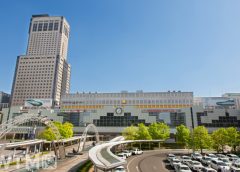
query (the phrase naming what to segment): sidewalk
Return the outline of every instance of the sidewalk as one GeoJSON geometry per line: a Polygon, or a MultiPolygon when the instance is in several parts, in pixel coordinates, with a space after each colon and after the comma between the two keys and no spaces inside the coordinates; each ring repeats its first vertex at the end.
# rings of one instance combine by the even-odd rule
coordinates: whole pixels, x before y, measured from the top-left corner
{"type": "Polygon", "coordinates": [[[69,171],[72,172],[76,171],[81,164],[82,163],[88,159],[88,152],[84,152],[84,154],[82,155],[77,155],[74,157],[64,160],[60,162],[58,162],[57,167],[56,169],[48,169],[38,170],[41,172],[65,172],[69,171]]]}

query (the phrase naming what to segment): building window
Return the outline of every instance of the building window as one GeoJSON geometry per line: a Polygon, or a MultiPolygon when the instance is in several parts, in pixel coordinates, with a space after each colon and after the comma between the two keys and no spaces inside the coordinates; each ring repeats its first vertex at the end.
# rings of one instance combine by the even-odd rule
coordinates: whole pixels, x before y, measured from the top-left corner
{"type": "Polygon", "coordinates": [[[131,113],[124,113],[124,116],[114,116],[114,114],[112,113],[107,113],[107,116],[100,116],[100,119],[94,119],[93,122],[96,126],[101,126],[105,127],[110,126],[114,127],[118,126],[123,127],[134,125],[136,126],[140,123],[145,123],[143,124],[150,125],[144,122],[146,121],[142,119],[138,119],[138,116],[131,116],[131,113]]]}
{"type": "Polygon", "coordinates": [[[37,31],[37,24],[35,24],[37,23],[33,24],[33,31],[32,29],[33,32],[37,31]]]}
{"type": "Polygon", "coordinates": [[[48,25],[48,23],[44,23],[43,30],[43,31],[47,31],[48,25]]]}
{"type": "Polygon", "coordinates": [[[39,23],[38,27],[38,31],[42,31],[42,28],[43,24],[41,23],[39,23]]]}
{"type": "Polygon", "coordinates": [[[49,26],[48,31],[52,31],[53,29],[53,23],[51,23],[53,22],[49,23],[49,26]]]}
{"type": "Polygon", "coordinates": [[[58,28],[59,23],[57,22],[58,23],[54,23],[54,29],[55,31],[59,29],[58,28]]]}

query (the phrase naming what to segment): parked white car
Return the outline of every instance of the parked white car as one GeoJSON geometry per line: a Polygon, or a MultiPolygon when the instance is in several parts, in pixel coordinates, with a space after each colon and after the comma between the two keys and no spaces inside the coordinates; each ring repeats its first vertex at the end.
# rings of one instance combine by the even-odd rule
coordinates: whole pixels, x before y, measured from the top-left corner
{"type": "Polygon", "coordinates": [[[203,166],[200,162],[196,161],[193,161],[191,162],[189,167],[194,171],[200,171],[203,167],[203,166]]]}
{"type": "Polygon", "coordinates": [[[122,153],[126,155],[126,157],[130,157],[132,154],[133,153],[127,150],[124,150],[122,153]]]}
{"type": "Polygon", "coordinates": [[[170,162],[171,160],[175,158],[175,155],[173,154],[168,154],[167,160],[170,162]]]}
{"type": "Polygon", "coordinates": [[[202,158],[202,155],[199,153],[196,152],[191,154],[191,158],[194,160],[199,160],[199,162],[202,158]]]}
{"type": "Polygon", "coordinates": [[[211,154],[205,154],[213,160],[218,160],[218,157],[216,155],[209,153],[211,154]]]}
{"type": "Polygon", "coordinates": [[[126,155],[124,153],[120,153],[118,154],[117,155],[117,156],[125,160],[126,160],[126,155]]]}
{"type": "Polygon", "coordinates": [[[191,161],[191,157],[187,156],[182,156],[181,158],[181,162],[185,164],[187,164],[187,161],[191,161]]]}
{"type": "Polygon", "coordinates": [[[222,154],[216,154],[217,157],[222,158],[226,158],[226,156],[222,154]]]}
{"type": "Polygon", "coordinates": [[[219,158],[218,160],[222,161],[228,165],[229,166],[233,165],[232,164],[231,160],[230,162],[229,159],[225,157],[226,158],[219,158]]]}
{"type": "Polygon", "coordinates": [[[230,167],[225,163],[219,160],[212,160],[211,163],[211,167],[219,172],[228,172],[230,169],[230,167]]]}
{"type": "Polygon", "coordinates": [[[187,161],[186,164],[190,169],[190,165],[193,161],[192,159],[191,161],[187,161]]]}
{"type": "Polygon", "coordinates": [[[179,165],[178,164],[175,170],[177,172],[191,172],[190,168],[186,165],[182,164],[179,165]]]}
{"type": "Polygon", "coordinates": [[[116,167],[114,170],[114,172],[126,172],[125,168],[122,166],[118,166],[120,167],[116,167]]]}
{"type": "Polygon", "coordinates": [[[208,167],[203,167],[200,172],[217,172],[215,169],[208,167]]]}
{"type": "Polygon", "coordinates": [[[232,172],[240,172],[240,162],[236,163],[233,163],[232,166],[231,166],[229,171],[232,172]]]}
{"type": "Polygon", "coordinates": [[[175,158],[176,159],[172,159],[170,162],[170,165],[174,168],[176,167],[174,166],[181,164],[181,161],[179,159],[175,158]]]}
{"type": "Polygon", "coordinates": [[[143,154],[143,151],[139,149],[136,149],[132,150],[132,152],[133,155],[138,155],[143,154]]]}
{"type": "Polygon", "coordinates": [[[203,156],[201,160],[201,163],[205,165],[210,165],[211,163],[212,158],[211,160],[211,158],[207,156],[203,156]]]}
{"type": "Polygon", "coordinates": [[[226,156],[228,157],[230,161],[234,161],[240,158],[236,155],[234,154],[227,154],[226,156]]]}

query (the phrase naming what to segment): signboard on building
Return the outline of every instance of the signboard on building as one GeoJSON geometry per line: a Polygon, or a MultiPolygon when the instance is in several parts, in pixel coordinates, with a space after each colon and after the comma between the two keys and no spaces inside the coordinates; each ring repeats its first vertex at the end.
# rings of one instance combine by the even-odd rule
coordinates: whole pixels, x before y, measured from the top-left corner
{"type": "Polygon", "coordinates": [[[173,109],[145,109],[141,111],[143,112],[141,113],[159,113],[166,112],[170,112],[175,113],[173,112],[178,112],[181,110],[173,109]]]}
{"type": "Polygon", "coordinates": [[[28,108],[34,107],[38,107],[51,108],[52,106],[52,99],[27,99],[25,102],[24,106],[28,108]]]}

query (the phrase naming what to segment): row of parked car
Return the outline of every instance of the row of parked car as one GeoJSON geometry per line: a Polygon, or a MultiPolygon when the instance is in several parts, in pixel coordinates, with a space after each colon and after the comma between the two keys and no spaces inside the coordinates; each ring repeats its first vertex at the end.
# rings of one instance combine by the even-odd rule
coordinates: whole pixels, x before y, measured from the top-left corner
{"type": "Polygon", "coordinates": [[[127,150],[125,150],[120,153],[117,154],[117,156],[125,160],[127,158],[133,155],[139,155],[143,153],[143,151],[139,149],[135,148],[137,149],[127,150]]]}
{"type": "Polygon", "coordinates": [[[178,158],[173,154],[169,154],[167,158],[167,159],[176,172],[189,172],[193,171],[198,172],[240,172],[240,160],[238,156],[234,154],[229,154],[225,155],[221,154],[205,154],[204,156],[199,153],[194,153],[190,155],[192,156],[185,156],[185,155],[178,158]]]}
{"type": "MultiPolygon", "coordinates": [[[[135,149],[129,150],[125,150],[120,153],[117,154],[117,156],[125,160],[127,158],[133,155],[138,155],[143,154],[143,151],[137,148],[135,149]]],[[[115,167],[114,172],[126,172],[126,171],[124,167],[125,166],[120,166],[116,168],[115,167]]]]}

